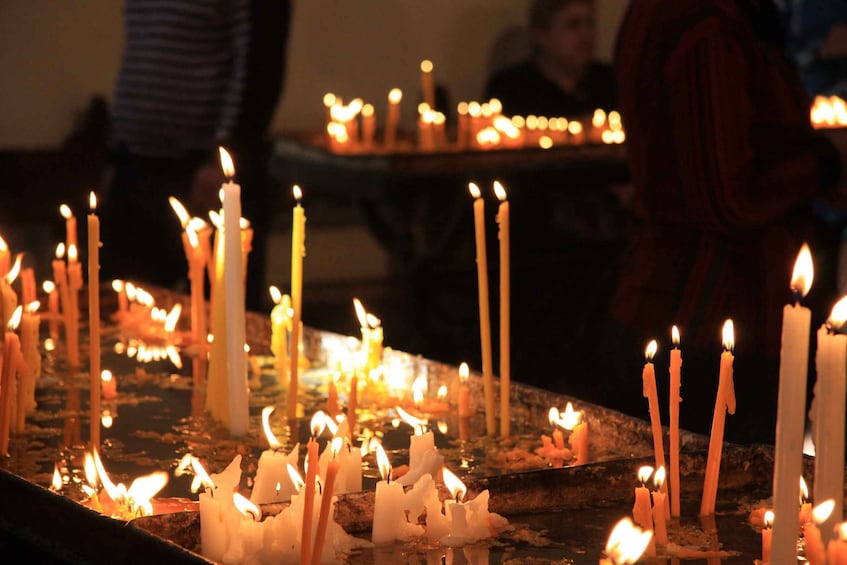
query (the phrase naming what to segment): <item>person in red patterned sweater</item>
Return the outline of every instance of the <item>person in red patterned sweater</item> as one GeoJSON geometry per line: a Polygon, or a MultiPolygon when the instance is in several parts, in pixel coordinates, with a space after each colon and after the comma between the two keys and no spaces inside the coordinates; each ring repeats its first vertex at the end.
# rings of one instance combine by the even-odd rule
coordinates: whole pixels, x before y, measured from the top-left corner
{"type": "Polygon", "coordinates": [[[629,336],[636,364],[647,341],[654,337],[669,344],[671,326],[676,323],[682,330],[685,380],[683,426],[700,431],[707,431],[716,387],[721,328],[726,317],[734,319],[736,334],[736,363],[739,415],[746,411],[752,422],[764,421],[760,429],[749,429],[742,415],[735,439],[768,440],[773,431],[782,306],[792,300],[789,284],[793,263],[802,242],[814,238],[813,199],[837,191],[845,152],[810,128],[809,103],[797,74],[782,53],[777,13],[768,0],[632,0],[618,37],[615,66],[619,90],[619,105],[627,133],[628,156],[636,197],[637,224],[612,305],[613,319],[629,336]]]}

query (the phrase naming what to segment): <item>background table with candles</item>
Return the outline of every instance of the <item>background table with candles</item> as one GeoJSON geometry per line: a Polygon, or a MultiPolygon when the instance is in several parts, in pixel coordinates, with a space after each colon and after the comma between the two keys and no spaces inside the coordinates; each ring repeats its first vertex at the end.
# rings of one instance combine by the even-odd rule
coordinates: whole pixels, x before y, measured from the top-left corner
{"type": "MultiPolygon", "coordinates": [[[[543,329],[556,326],[551,313],[568,310],[575,321],[569,328],[581,330],[580,335],[561,337],[562,359],[574,359],[585,342],[597,312],[605,309],[617,279],[618,263],[627,244],[631,215],[625,147],[621,145],[558,145],[546,150],[537,148],[431,152],[403,151],[400,144],[397,152],[339,154],[327,151],[322,135],[293,135],[277,138],[270,166],[288,207],[291,182],[303,185],[308,203],[310,232],[335,229],[338,224],[363,226],[389,258],[385,289],[368,300],[374,309],[393,329],[391,343],[434,359],[457,364],[464,359],[479,368],[478,324],[472,207],[467,185],[472,180],[482,188],[489,225],[493,227],[497,203],[491,187],[494,179],[503,182],[511,204],[513,324],[517,327],[533,326],[543,330],[533,340],[514,335],[513,366],[525,368],[516,379],[540,386],[538,359],[551,350],[543,329]],[[583,285],[574,277],[551,277],[551,272],[580,272],[591,285],[583,285]]],[[[337,307],[331,298],[305,305],[310,321],[328,330],[348,331],[337,323],[337,307]]],[[[487,230],[488,249],[497,249],[497,230],[487,230]]],[[[498,300],[496,288],[492,288],[492,304],[498,300]]],[[[310,255],[312,274],[317,255],[310,255]]],[[[315,298],[314,285],[306,297],[315,298]]]]}

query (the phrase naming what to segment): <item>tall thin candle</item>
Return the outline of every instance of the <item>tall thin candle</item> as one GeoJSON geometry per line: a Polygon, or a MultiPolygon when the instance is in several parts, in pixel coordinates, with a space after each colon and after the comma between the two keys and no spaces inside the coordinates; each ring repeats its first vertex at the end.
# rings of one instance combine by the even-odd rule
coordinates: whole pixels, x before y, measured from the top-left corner
{"type": "Polygon", "coordinates": [[[477,260],[480,330],[481,352],[485,405],[486,427],[487,435],[492,436],[496,434],[496,420],[494,410],[493,370],[489,303],[488,274],[485,229],[484,201],[481,197],[481,191],[475,183],[469,183],[469,190],[474,200],[473,206],[474,214],[475,239],[477,260]]]}
{"type": "Polygon", "coordinates": [[[431,109],[435,109],[436,105],[435,88],[433,74],[434,64],[429,60],[423,60],[420,65],[421,77],[421,88],[424,102],[428,104],[431,109]]]}
{"type": "Polygon", "coordinates": [[[510,436],[510,207],[505,189],[499,181],[494,181],[494,192],[500,202],[498,210],[497,219],[499,227],[500,273],[500,420],[501,424],[500,433],[503,438],[510,436]]]}
{"type": "Polygon", "coordinates": [[[71,245],[78,246],[77,229],[77,221],[70,207],[66,204],[60,204],[60,213],[66,222],[66,245],[69,249],[71,245]]]}
{"type": "Polygon", "coordinates": [[[396,142],[397,132],[400,116],[400,104],[403,94],[401,89],[397,88],[392,88],[388,95],[388,106],[385,129],[384,136],[385,150],[392,151],[396,142]]]}
{"type": "Polygon", "coordinates": [[[661,424],[657,389],[654,364],[653,359],[656,353],[658,346],[657,341],[653,340],[648,343],[645,352],[645,364],[642,372],[643,390],[644,397],[648,399],[648,407],[650,416],[653,439],[656,468],[665,467],[665,461],[663,441],[663,432],[661,424]]]}
{"type": "Polygon", "coordinates": [[[78,260],[78,251],[76,245],[71,244],[68,248],[68,261],[67,266],[69,299],[68,303],[69,307],[66,316],[67,323],[69,327],[67,335],[68,359],[70,365],[75,368],[80,366],[79,355],[79,292],[83,286],[82,269],[81,265],[78,260]]]}
{"type": "Polygon", "coordinates": [[[99,219],[96,213],[97,200],[93,190],[89,195],[90,212],[87,219],[88,237],[88,259],[89,345],[90,414],[90,440],[92,449],[100,451],[100,401],[101,397],[100,352],[100,299],[99,268],[100,226],[99,219]]]}
{"type": "Polygon", "coordinates": [[[714,514],[720,466],[725,425],[726,413],[735,414],[736,402],[733,377],[733,367],[734,329],[732,320],[727,320],[723,327],[723,343],[724,351],[721,356],[718,388],[712,423],[709,447],[700,512],[701,516],[714,514]]]}
{"type": "Polygon", "coordinates": [[[784,307],[783,316],[774,461],[773,494],[774,515],[772,553],[772,564],[777,565],[787,565],[796,563],[796,533],[800,527],[797,507],[797,477],[801,475],[802,469],[809,343],[811,324],[811,310],[800,305],[799,301],[809,292],[814,274],[812,260],[808,245],[804,244],[795,263],[791,284],[795,302],[784,307]]]}
{"type": "Polygon", "coordinates": [[[323,430],[326,420],[323,412],[316,412],[311,421],[311,436],[307,446],[307,453],[304,463],[306,467],[306,481],[304,493],[304,509],[302,521],[300,565],[308,565],[310,561],[313,517],[314,508],[315,480],[319,466],[317,437],[323,430]]]}
{"type": "Polygon", "coordinates": [[[847,295],[836,303],[827,322],[818,330],[816,359],[817,379],[814,389],[814,398],[811,415],[815,448],[814,500],[819,501],[832,498],[835,502],[833,512],[822,524],[821,531],[824,542],[832,538],[834,525],[843,519],[844,460],[845,394],[845,381],[847,377],[847,336],[835,333],[847,320],[847,295]]]}
{"type": "Polygon", "coordinates": [[[676,325],[672,327],[672,341],[674,345],[670,353],[670,364],[669,368],[670,380],[670,399],[669,404],[670,426],[670,481],[669,488],[671,513],[672,517],[680,517],[680,478],[679,467],[680,451],[679,414],[681,399],[681,372],[682,360],[680,346],[680,334],[676,325]]]}
{"type": "MultiPolygon", "coordinates": [[[[293,194],[296,201],[292,217],[292,233],[291,276],[292,321],[290,351],[289,388],[287,411],[288,420],[292,422],[296,420],[299,382],[299,347],[301,336],[302,304],[303,260],[305,253],[305,227],[306,217],[301,202],[302,192],[299,186],[294,185],[293,194]]],[[[306,487],[308,492],[309,483],[306,487]]]]}

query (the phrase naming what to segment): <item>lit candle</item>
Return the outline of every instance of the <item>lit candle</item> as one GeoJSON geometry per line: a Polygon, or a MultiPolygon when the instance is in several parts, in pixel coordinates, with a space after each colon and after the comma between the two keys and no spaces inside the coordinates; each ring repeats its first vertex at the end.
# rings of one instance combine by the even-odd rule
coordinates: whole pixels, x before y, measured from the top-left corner
{"type": "Polygon", "coordinates": [[[797,500],[797,477],[801,475],[805,424],[806,396],[809,344],[811,323],[811,310],[800,305],[800,300],[809,292],[813,279],[813,264],[808,245],[804,244],[796,260],[791,281],[791,289],[794,296],[794,304],[784,305],[783,314],[777,414],[775,437],[773,491],[774,518],[773,529],[773,561],[775,565],[796,563],[795,534],[799,528],[799,517],[796,510],[797,500]]]}
{"type": "Polygon", "coordinates": [[[401,527],[406,521],[406,515],[404,511],[404,492],[403,487],[400,483],[391,481],[391,465],[381,444],[377,444],[376,455],[379,472],[382,479],[376,484],[372,532],[372,541],[376,544],[383,544],[392,543],[400,537],[401,527]]]}
{"type": "Polygon", "coordinates": [[[581,465],[588,463],[589,461],[588,423],[582,411],[575,411],[571,402],[567,402],[565,412],[560,416],[564,427],[571,430],[571,434],[569,438],[569,443],[575,459],[574,464],[581,465]]]}
{"type": "Polygon", "coordinates": [[[12,315],[5,335],[2,362],[2,372],[0,378],[0,413],[0,455],[4,456],[8,455],[9,439],[15,400],[16,376],[20,368],[21,361],[20,342],[15,330],[20,320],[22,308],[18,307],[12,315]]]}
{"type": "Polygon", "coordinates": [[[45,280],[42,284],[42,289],[48,296],[49,330],[50,336],[54,341],[58,339],[59,298],[59,294],[57,290],[56,285],[53,281],[45,280]]]}
{"type": "Polygon", "coordinates": [[[89,348],[90,411],[92,415],[90,419],[90,439],[93,449],[99,450],[100,442],[100,422],[99,418],[101,393],[100,388],[101,381],[100,368],[100,306],[99,301],[100,295],[99,272],[100,223],[96,212],[97,200],[93,190],[89,196],[90,212],[87,219],[88,251],[88,288],[89,348]]]}
{"type": "Polygon", "coordinates": [[[340,372],[335,372],[329,379],[326,406],[326,411],[330,418],[334,418],[340,414],[338,399],[338,395],[336,383],[340,376],[340,372]]]}
{"type": "Polygon", "coordinates": [[[283,384],[288,382],[287,378],[289,365],[288,354],[288,333],[291,329],[291,300],[290,296],[282,293],[277,286],[271,285],[269,291],[272,300],[275,305],[271,312],[271,351],[274,356],[274,364],[277,370],[278,382],[283,384]]]}
{"type": "Polygon", "coordinates": [[[800,504],[799,521],[801,526],[812,519],[812,506],[808,499],[809,495],[808,487],[803,477],[801,476],[799,481],[800,493],[800,504]]]}
{"type": "Polygon", "coordinates": [[[471,416],[470,401],[470,393],[468,384],[469,374],[469,367],[467,363],[462,362],[459,367],[458,405],[458,414],[460,418],[466,418],[471,416]]]}
{"type": "Polygon", "coordinates": [[[311,436],[307,445],[307,454],[304,463],[306,467],[306,482],[305,486],[301,536],[300,565],[307,565],[310,561],[310,557],[312,538],[312,529],[314,509],[315,480],[317,473],[319,456],[317,438],[325,427],[326,417],[323,412],[316,412],[311,421],[311,436]]]}
{"type": "Polygon", "coordinates": [[[640,485],[635,488],[635,500],[632,512],[635,523],[645,529],[651,531],[654,529],[651,505],[650,492],[646,484],[655,469],[649,466],[641,466],[638,471],[637,474],[640,485]]]}
{"type": "Polygon", "coordinates": [[[633,524],[629,518],[622,518],[615,526],[609,536],[604,550],[606,557],[599,560],[600,565],[622,565],[639,561],[652,539],[652,531],[643,531],[633,524]]]}
{"type": "Polygon", "coordinates": [[[732,320],[727,320],[722,328],[724,351],[721,355],[719,381],[712,423],[709,447],[700,512],[701,516],[714,514],[722,452],[726,413],[735,414],[736,402],[733,378],[733,362],[734,332],[732,320]]]}
{"type": "MultiPolygon", "coordinates": [[[[115,292],[118,300],[118,311],[115,313],[118,318],[125,316],[129,311],[128,299],[124,281],[115,278],[112,282],[112,288],[115,292]]],[[[45,290],[47,293],[47,289],[45,286],[45,290]]]]}
{"type": "Polygon", "coordinates": [[[556,449],[563,450],[565,447],[564,437],[560,428],[560,422],[559,422],[561,415],[559,411],[556,407],[551,407],[548,411],[548,421],[553,425],[553,443],[556,449]]]}
{"type": "Polygon", "coordinates": [[[66,222],[66,245],[69,249],[71,245],[78,246],[77,231],[77,224],[76,219],[70,207],[65,204],[60,204],[60,213],[66,222]]]}
{"type": "Polygon", "coordinates": [[[388,95],[388,107],[385,130],[385,142],[386,150],[391,151],[395,146],[400,115],[400,110],[399,106],[402,99],[402,91],[398,88],[392,88],[388,95]]]}
{"type": "Polygon", "coordinates": [[[815,506],[812,512],[813,519],[803,524],[803,535],[805,551],[805,557],[810,565],[825,565],[826,561],[826,551],[823,543],[818,525],[825,522],[831,514],[835,504],[834,499],[829,499],[815,506]]]}
{"type": "Polygon", "coordinates": [[[500,202],[496,219],[499,225],[500,275],[500,412],[501,437],[508,437],[510,433],[510,207],[505,189],[499,181],[494,181],[493,185],[495,194],[500,202]]]}
{"type": "Polygon", "coordinates": [[[364,104],[361,109],[362,125],[362,145],[365,150],[372,150],[374,142],[376,126],[376,122],[374,106],[371,104],[364,104]]]}
{"type": "Polygon", "coordinates": [[[5,240],[0,236],[0,276],[8,272],[10,268],[11,261],[9,248],[5,240]]]}
{"type": "Polygon", "coordinates": [[[208,329],[206,318],[206,310],[204,284],[205,280],[205,266],[206,262],[204,254],[200,245],[200,241],[196,231],[189,226],[185,231],[185,235],[188,241],[188,255],[191,313],[191,327],[192,339],[196,347],[202,352],[205,346],[208,329]]]}
{"type": "MultiPolygon", "coordinates": [[[[303,259],[305,252],[305,226],[306,218],[301,204],[302,192],[299,186],[294,185],[293,194],[297,204],[293,207],[292,226],[291,281],[291,291],[293,315],[292,319],[290,355],[290,379],[287,410],[288,419],[292,422],[296,420],[296,410],[298,397],[299,377],[299,348],[301,328],[302,307],[303,259]]],[[[306,488],[308,493],[310,486],[307,478],[306,488]]]]}
{"type": "Polygon", "coordinates": [[[101,384],[102,398],[109,400],[114,400],[117,396],[116,380],[110,370],[107,369],[102,371],[100,376],[101,384]]]}
{"type": "Polygon", "coordinates": [[[53,273],[56,286],[57,286],[61,303],[62,319],[64,323],[64,333],[67,346],[68,335],[70,330],[68,318],[69,304],[70,299],[69,294],[67,274],[67,267],[64,258],[66,250],[64,243],[59,243],[56,249],[55,258],[52,262],[53,273]]]}
{"type": "Polygon", "coordinates": [[[396,407],[396,411],[404,421],[413,427],[415,433],[410,437],[409,456],[409,471],[397,480],[404,485],[412,485],[422,476],[427,473],[433,476],[437,475],[438,470],[442,467],[444,459],[435,446],[435,439],[432,431],[426,431],[427,421],[414,417],[400,407],[396,407]]]}
{"type": "Polygon", "coordinates": [[[241,478],[241,455],[237,455],[222,473],[209,476],[195,458],[191,462],[197,475],[195,480],[198,486],[194,486],[192,490],[197,490],[200,484],[206,486],[205,491],[199,495],[201,542],[201,551],[204,556],[213,561],[220,562],[230,542],[230,538],[227,526],[228,518],[235,510],[232,494],[237,488],[241,478]]]}
{"type": "Polygon", "coordinates": [[[457,109],[457,149],[461,151],[466,150],[469,142],[470,123],[469,108],[469,104],[463,101],[458,104],[457,109]]]}
{"type": "Polygon", "coordinates": [[[79,330],[79,307],[78,303],[79,297],[79,292],[83,287],[82,267],[78,260],[78,251],[76,245],[70,245],[68,248],[68,261],[67,268],[69,295],[69,299],[68,303],[69,307],[66,318],[69,329],[67,340],[68,340],[68,356],[69,364],[74,368],[79,367],[80,363],[79,358],[79,344],[78,340],[79,330]]]}
{"type": "Polygon", "coordinates": [[[473,206],[477,262],[481,352],[485,403],[485,410],[487,435],[492,436],[496,434],[496,419],[494,411],[493,370],[489,305],[487,254],[486,249],[484,201],[478,186],[474,183],[469,183],[469,191],[474,200],[473,206]]]}
{"type": "Polygon", "coordinates": [[[670,380],[670,400],[669,404],[670,426],[670,481],[669,488],[671,513],[672,517],[680,517],[680,491],[681,493],[679,466],[680,450],[679,423],[679,412],[681,400],[681,370],[682,362],[680,346],[680,336],[678,328],[674,325],[672,329],[672,341],[674,346],[670,353],[670,364],[669,368],[670,380]]]}
{"type": "MultiPolygon", "coordinates": [[[[761,532],[762,540],[762,563],[770,563],[772,554],[773,522],[774,524],[775,513],[770,510],[766,510],[764,517],[764,525],[761,532]]],[[[791,550],[791,556],[796,562],[796,550],[791,550]]],[[[796,544],[796,534],[791,534],[791,540],[796,544]]]]}
{"type": "Polygon", "coordinates": [[[665,505],[666,496],[662,489],[665,479],[665,467],[659,467],[654,474],[654,483],[655,489],[652,494],[652,515],[654,524],[655,538],[655,543],[659,546],[666,546],[668,543],[668,537],[666,523],[665,511],[666,503],[665,505]]]}
{"type": "Polygon", "coordinates": [[[444,484],[450,492],[453,499],[446,501],[445,506],[446,514],[451,523],[450,537],[460,540],[468,537],[469,519],[466,503],[461,502],[467,491],[466,485],[446,467],[442,469],[444,484]]]}
{"type": "Polygon", "coordinates": [[[322,492],[321,504],[318,522],[314,539],[314,544],[311,557],[311,565],[320,565],[322,557],[325,537],[331,513],[335,482],[339,473],[340,465],[337,456],[343,444],[343,438],[337,437],[332,440],[331,447],[332,458],[327,467],[324,485],[322,492]]]}
{"type": "Polygon", "coordinates": [[[828,542],[827,549],[827,559],[828,565],[847,565],[847,522],[843,522],[835,525],[835,532],[833,538],[828,542]]]}
{"type": "Polygon", "coordinates": [[[665,460],[663,442],[663,433],[660,418],[658,398],[656,380],[653,359],[656,353],[658,345],[656,341],[652,339],[647,346],[645,352],[645,362],[642,373],[643,387],[643,396],[648,399],[648,407],[650,416],[653,439],[655,463],[657,468],[665,466],[665,460]]]}
{"type": "Polygon", "coordinates": [[[847,377],[847,336],[836,333],[844,324],[847,319],[847,297],[843,297],[834,306],[827,322],[818,330],[816,359],[817,379],[814,388],[814,398],[810,415],[812,421],[815,449],[814,500],[834,499],[835,505],[832,514],[822,525],[821,531],[824,542],[831,538],[834,525],[842,521],[843,515],[844,466],[845,384],[847,377]]]}
{"type": "Polygon", "coordinates": [[[35,301],[25,304],[20,325],[20,335],[23,360],[26,367],[24,383],[25,409],[28,413],[34,410],[36,406],[35,397],[35,380],[41,376],[41,355],[39,351],[39,337],[40,315],[38,314],[39,302],[35,301]]]}
{"type": "Polygon", "coordinates": [[[433,110],[436,106],[435,89],[433,74],[434,64],[429,60],[423,60],[420,65],[421,77],[421,86],[423,99],[433,110]]]}
{"type": "Polygon", "coordinates": [[[289,464],[296,468],[298,463],[299,453],[299,444],[295,445],[291,452],[287,454],[282,451],[282,446],[271,430],[269,420],[270,414],[274,411],[274,407],[267,406],[262,410],[262,421],[264,432],[269,444],[269,449],[263,451],[259,459],[250,500],[257,504],[264,504],[289,500],[291,496],[295,491],[287,470],[289,464]]]}
{"type": "Polygon", "coordinates": [[[37,300],[35,279],[34,270],[32,267],[28,267],[21,270],[21,281],[22,285],[21,292],[21,300],[22,304],[28,304],[37,300]]]}
{"type": "Polygon", "coordinates": [[[243,273],[243,252],[241,240],[241,186],[233,182],[235,170],[229,153],[222,146],[219,150],[223,172],[228,180],[222,185],[223,207],[225,309],[226,325],[225,337],[226,346],[228,397],[229,408],[226,420],[231,435],[238,437],[247,433],[249,425],[247,365],[244,347],[246,342],[245,334],[246,330],[243,273]]]}

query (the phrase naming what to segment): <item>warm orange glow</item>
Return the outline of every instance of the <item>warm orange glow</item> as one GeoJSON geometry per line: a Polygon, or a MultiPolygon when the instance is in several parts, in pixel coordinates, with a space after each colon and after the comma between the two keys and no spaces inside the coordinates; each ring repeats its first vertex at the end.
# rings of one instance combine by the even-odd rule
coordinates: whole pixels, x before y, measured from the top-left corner
{"type": "Polygon", "coordinates": [[[58,468],[58,466],[54,463],[54,471],[52,479],[51,486],[52,490],[57,491],[57,492],[61,490],[63,486],[63,480],[58,468]]]}
{"type": "Polygon", "coordinates": [[[675,347],[678,347],[681,341],[680,334],[678,327],[675,324],[672,328],[672,342],[675,347]]]}
{"type": "Polygon", "coordinates": [[[812,258],[809,247],[805,242],[799,252],[795,262],[790,286],[792,291],[800,298],[806,297],[811,287],[814,276],[814,271],[812,258]]]}
{"type": "Polygon", "coordinates": [[[847,522],[841,522],[835,526],[835,530],[837,537],[839,541],[847,541],[847,522]]]}
{"type": "Polygon", "coordinates": [[[261,516],[262,514],[260,508],[248,499],[239,493],[235,492],[233,495],[233,502],[236,508],[244,517],[251,518],[252,520],[257,522],[261,520],[261,516]]]}
{"type": "Polygon", "coordinates": [[[354,298],[353,301],[354,309],[361,328],[368,328],[367,317],[367,312],[361,302],[358,298],[354,298]]]}
{"type": "Polygon", "coordinates": [[[21,320],[23,308],[19,304],[15,309],[8,323],[8,329],[12,331],[16,330],[21,320]]]}
{"type": "Polygon", "coordinates": [[[101,415],[101,423],[103,427],[108,429],[111,428],[114,422],[114,418],[109,410],[104,410],[101,415]]]}
{"type": "Polygon", "coordinates": [[[732,320],[728,319],[724,324],[722,331],[722,340],[723,346],[726,351],[732,351],[734,348],[734,343],[735,339],[734,332],[734,325],[732,320]]]}
{"type": "Polygon", "coordinates": [[[51,294],[56,291],[56,286],[54,282],[49,280],[45,280],[44,282],[43,280],[42,287],[43,291],[47,294],[51,294]]]}
{"type": "Polygon", "coordinates": [[[813,520],[819,525],[826,521],[829,518],[833,511],[835,506],[835,499],[827,499],[814,507],[812,511],[813,520]]]}
{"type": "Polygon", "coordinates": [[[458,115],[462,116],[467,115],[469,110],[469,106],[467,102],[462,101],[458,103],[457,107],[457,111],[458,115]]]}
{"type": "Polygon", "coordinates": [[[446,385],[442,385],[438,388],[437,393],[437,399],[441,401],[445,400],[447,396],[448,390],[447,386],[446,385]]]}
{"type": "Polygon", "coordinates": [[[459,379],[460,383],[464,384],[468,382],[469,376],[469,367],[466,362],[462,362],[459,367],[459,379]]]}
{"type": "Polygon", "coordinates": [[[375,111],[374,107],[372,104],[368,103],[362,106],[361,111],[361,115],[364,117],[370,117],[374,115],[375,111]]]}
{"type": "Polygon", "coordinates": [[[653,478],[654,485],[656,490],[660,490],[665,482],[666,476],[666,471],[664,466],[660,466],[655,472],[653,478]]]}
{"type": "Polygon", "coordinates": [[[323,97],[323,102],[324,106],[328,108],[334,105],[336,101],[336,96],[334,93],[328,92],[323,97]]]}
{"type": "Polygon", "coordinates": [[[348,113],[348,120],[352,120],[356,115],[360,113],[362,109],[364,104],[362,98],[355,98],[349,103],[347,107],[348,113]]]}
{"type": "Polygon", "coordinates": [[[847,125],[847,105],[844,100],[837,96],[816,96],[812,107],[810,111],[810,117],[812,124],[815,128],[840,127],[847,125]]]}
{"type": "Polygon", "coordinates": [[[770,528],[773,526],[774,516],[774,512],[771,510],[767,510],[764,514],[763,523],[764,521],[764,528],[770,528]]]}
{"type": "Polygon", "coordinates": [[[270,448],[273,449],[280,449],[281,444],[273,433],[270,426],[269,420],[270,414],[276,409],[271,406],[265,406],[262,411],[262,426],[270,448]]]}
{"type": "Polygon", "coordinates": [[[502,102],[496,98],[491,98],[488,103],[492,113],[495,115],[502,113],[502,102]]]}
{"type": "Polygon", "coordinates": [[[583,132],[583,127],[581,123],[577,121],[570,121],[567,128],[569,133],[572,135],[578,135],[583,132]]]}
{"type": "Polygon", "coordinates": [[[179,320],[181,314],[182,306],[180,303],[176,303],[167,315],[164,324],[164,328],[165,332],[170,333],[174,331],[179,320]]]}
{"type": "Polygon", "coordinates": [[[452,472],[448,468],[444,467],[442,469],[443,481],[446,488],[450,491],[451,495],[457,502],[463,499],[467,492],[467,488],[463,482],[452,472]]]}
{"type": "Polygon", "coordinates": [[[519,115],[514,115],[516,116],[512,116],[511,121],[514,126],[519,129],[523,129],[526,125],[526,121],[524,117],[519,115]]]}
{"type": "Polygon", "coordinates": [[[152,515],[153,511],[151,500],[155,495],[165,487],[168,481],[168,474],[162,471],[155,472],[135,479],[127,490],[126,497],[131,514],[136,515],[145,516],[152,515]]]}
{"type": "Polygon", "coordinates": [[[554,425],[558,425],[560,418],[560,413],[558,409],[554,406],[548,410],[548,420],[550,424],[554,425]]]}
{"type": "Polygon", "coordinates": [[[432,123],[437,126],[443,126],[446,121],[446,115],[441,112],[433,112],[432,123]]]}
{"type": "Polygon", "coordinates": [[[223,173],[228,179],[232,179],[235,174],[235,167],[231,155],[225,148],[218,146],[221,166],[223,173]]]}
{"type": "Polygon", "coordinates": [[[565,411],[559,414],[558,424],[566,430],[572,430],[579,424],[582,415],[580,411],[575,411],[571,402],[567,402],[565,411]]]}
{"type": "Polygon", "coordinates": [[[294,197],[295,201],[299,203],[302,198],[302,190],[299,186],[299,185],[294,184],[292,188],[292,193],[294,197]]]}
{"type": "Polygon", "coordinates": [[[101,371],[101,381],[107,383],[112,381],[113,377],[113,375],[111,371],[107,369],[105,369],[101,371]]]}
{"type": "Polygon", "coordinates": [[[317,411],[313,416],[311,420],[310,427],[312,437],[317,437],[323,432],[326,427],[327,420],[327,416],[325,412],[321,411],[317,411]]]}
{"type": "Polygon", "coordinates": [[[71,209],[68,205],[64,204],[61,204],[59,209],[60,211],[61,216],[66,219],[70,219],[74,217],[73,213],[71,209]]]}
{"type": "Polygon", "coordinates": [[[632,523],[629,518],[624,518],[615,525],[609,537],[605,549],[605,553],[610,560],[617,565],[631,564],[639,560],[652,539],[652,531],[643,531],[632,523]]]}
{"type": "Polygon", "coordinates": [[[496,179],[493,183],[493,189],[496,196],[498,200],[502,202],[507,199],[507,194],[505,189],[501,182],[496,179]]]}
{"type": "Polygon", "coordinates": [[[420,64],[420,70],[425,73],[430,73],[432,72],[434,67],[433,63],[429,60],[423,60],[420,64]]]}
{"type": "Polygon", "coordinates": [[[481,114],[481,107],[479,103],[475,101],[473,101],[468,104],[468,114],[473,118],[478,118],[481,114]]]}
{"type": "Polygon", "coordinates": [[[616,111],[611,111],[608,115],[608,124],[610,128],[614,131],[620,131],[622,128],[622,123],[620,113],[616,111]]]}
{"type": "Polygon", "coordinates": [[[288,473],[296,492],[299,493],[303,486],[305,486],[305,482],[301,475],[295,467],[288,462],[287,467],[288,473]]]}
{"type": "Polygon", "coordinates": [[[603,127],[605,125],[607,117],[605,111],[599,108],[594,111],[592,118],[592,125],[597,128],[603,127]]]}
{"type": "Polygon", "coordinates": [[[827,321],[827,325],[831,331],[836,331],[842,327],[847,321],[847,296],[843,296],[833,307],[831,313],[827,321]]]}
{"type": "Polygon", "coordinates": [[[545,135],[540,137],[538,143],[539,143],[539,147],[543,149],[548,149],[552,148],[553,144],[553,139],[548,136],[545,135]]]}
{"type": "Polygon", "coordinates": [[[395,105],[400,103],[402,99],[403,95],[402,90],[398,88],[392,88],[389,92],[388,96],[388,100],[390,104],[394,104],[395,105]]]}
{"type": "Polygon", "coordinates": [[[7,244],[5,240],[1,237],[0,238],[0,252],[7,252],[9,249],[7,244]]]}
{"type": "Polygon", "coordinates": [[[656,340],[651,340],[648,344],[645,350],[645,356],[646,362],[652,362],[653,359],[657,351],[658,346],[656,340]]]}
{"type": "Polygon", "coordinates": [[[78,250],[76,244],[70,244],[68,247],[68,261],[72,263],[78,261],[78,250]]]}
{"type": "Polygon", "coordinates": [[[650,477],[654,473],[654,468],[650,466],[643,466],[638,469],[637,474],[638,479],[642,484],[642,485],[646,484],[650,477]]]}

